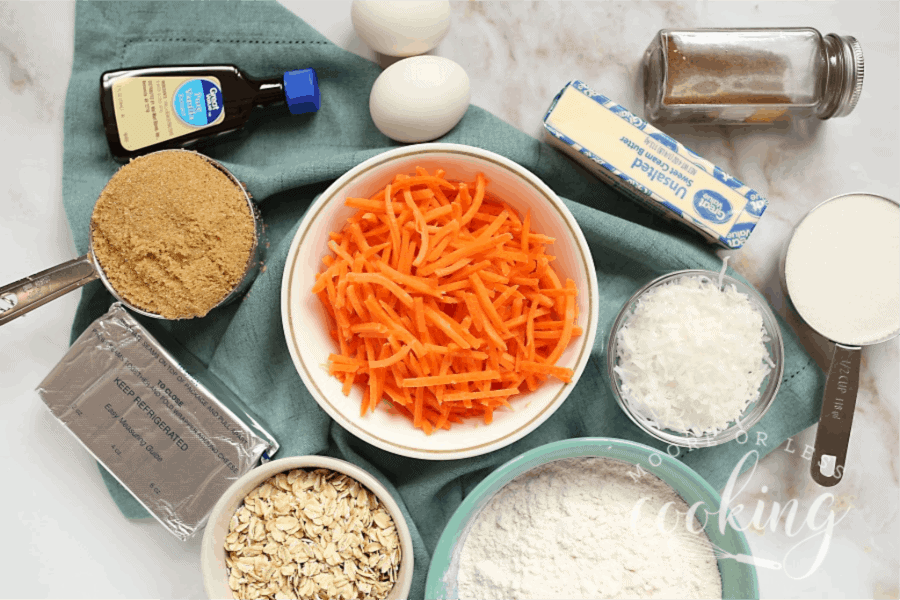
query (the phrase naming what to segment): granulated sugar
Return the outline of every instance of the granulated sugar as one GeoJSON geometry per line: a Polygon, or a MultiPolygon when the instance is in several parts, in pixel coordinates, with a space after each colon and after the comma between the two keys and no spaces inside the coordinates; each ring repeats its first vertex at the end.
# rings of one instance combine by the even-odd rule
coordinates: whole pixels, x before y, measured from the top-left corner
{"type": "Polygon", "coordinates": [[[170,319],[203,316],[229,294],[241,280],[256,238],[254,219],[242,189],[225,174],[202,156],[188,151],[165,151],[138,158],[121,168],[103,190],[95,206],[91,222],[93,251],[112,286],[131,305],[170,319]]]}
{"type": "Polygon", "coordinates": [[[801,316],[816,331],[834,341],[848,345],[862,345],[875,343],[895,335],[900,328],[900,207],[893,201],[866,194],[851,194],[824,203],[809,213],[797,228],[789,244],[785,262],[785,277],[791,300],[801,316]]]}
{"type": "MultiPolygon", "coordinates": [[[[599,458],[578,458],[556,461],[526,473],[503,488],[481,512],[466,539],[461,555],[457,582],[460,600],[643,598],[722,598],[721,577],[711,545],[703,532],[689,533],[684,517],[689,507],[678,494],[661,480],[627,463],[599,458]],[[671,501],[663,526],[656,521],[661,508],[671,501]],[[634,518],[636,506],[641,499],[646,499],[634,518]]],[[[695,519],[693,531],[701,529],[695,519]]]]}

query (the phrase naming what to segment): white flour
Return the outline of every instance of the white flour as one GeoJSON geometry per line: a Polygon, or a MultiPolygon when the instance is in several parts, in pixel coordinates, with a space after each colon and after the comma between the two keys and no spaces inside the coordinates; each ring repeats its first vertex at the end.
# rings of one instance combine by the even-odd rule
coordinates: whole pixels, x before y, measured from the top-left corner
{"type": "MultiPolygon", "coordinates": [[[[643,598],[722,598],[720,573],[710,544],[704,533],[688,533],[683,518],[689,507],[666,483],[645,472],[635,481],[628,473],[639,473],[632,464],[600,458],[578,458],[556,461],[525,474],[504,487],[483,510],[468,535],[462,551],[457,582],[460,600],[643,598]],[[674,502],[679,516],[670,508],[663,532],[657,525],[657,515],[666,502],[674,502]],[[641,507],[633,529],[631,519],[639,499],[648,498],[641,507]]],[[[694,530],[700,530],[695,520],[694,530]]]]}

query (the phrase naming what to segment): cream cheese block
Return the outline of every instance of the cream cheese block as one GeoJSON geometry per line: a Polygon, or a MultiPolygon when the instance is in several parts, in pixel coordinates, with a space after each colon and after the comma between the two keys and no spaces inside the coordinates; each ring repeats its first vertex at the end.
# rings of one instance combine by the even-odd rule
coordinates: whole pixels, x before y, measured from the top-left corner
{"type": "Polygon", "coordinates": [[[581,81],[576,80],[567,84],[554,99],[544,118],[547,141],[581,163],[608,184],[631,198],[671,219],[682,222],[700,233],[708,240],[729,249],[736,249],[743,246],[767,207],[767,200],[759,193],[606,97],[593,91],[581,81]]]}

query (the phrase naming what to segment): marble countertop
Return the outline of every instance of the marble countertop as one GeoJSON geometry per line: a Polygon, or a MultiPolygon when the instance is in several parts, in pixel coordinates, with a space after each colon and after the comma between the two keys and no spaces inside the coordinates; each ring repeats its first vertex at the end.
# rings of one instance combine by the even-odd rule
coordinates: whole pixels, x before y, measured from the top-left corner
{"type": "MultiPolygon", "coordinates": [[[[793,227],[811,207],[834,195],[858,190],[899,198],[898,149],[900,83],[898,79],[898,2],[622,2],[454,3],[451,32],[434,52],[462,64],[472,82],[472,101],[530,135],[540,135],[542,115],[554,94],[570,79],[580,78],[628,107],[642,107],[638,62],[653,33],[663,27],[744,26],[806,26],[859,38],[866,55],[866,81],[858,107],[849,117],[823,122],[802,122],[787,130],[726,131],[720,128],[666,128],[670,134],[768,196],[771,205],[744,250],[732,254],[732,263],[801,334],[814,357],[824,367],[830,357],[828,346],[797,321],[784,301],[778,280],[778,256],[793,227]]],[[[51,416],[32,390],[65,352],[78,295],[74,293],[0,329],[0,457],[5,475],[0,507],[9,517],[0,546],[0,564],[5,576],[2,597],[203,597],[198,538],[180,544],[154,522],[126,522],[108,496],[92,458],[51,416]]],[[[803,431],[760,461],[756,469],[737,480],[752,555],[782,562],[783,569],[758,568],[763,598],[897,598],[900,593],[900,551],[898,409],[900,397],[900,344],[895,341],[864,349],[861,382],[846,475],[838,486],[825,491],[809,479],[809,464],[816,427],[803,431]],[[798,509],[793,530],[782,517],[763,529],[752,525],[751,515],[794,506],[798,509]],[[834,522],[830,544],[824,543],[830,513],[834,522]]],[[[0,284],[75,257],[61,202],[63,108],[72,59],[74,6],[70,3],[0,3],[0,246],[0,284]]],[[[347,2],[284,2],[336,44],[387,66],[391,59],[377,56],[354,35],[347,2]]],[[[766,440],[747,440],[748,452],[766,440]]]]}

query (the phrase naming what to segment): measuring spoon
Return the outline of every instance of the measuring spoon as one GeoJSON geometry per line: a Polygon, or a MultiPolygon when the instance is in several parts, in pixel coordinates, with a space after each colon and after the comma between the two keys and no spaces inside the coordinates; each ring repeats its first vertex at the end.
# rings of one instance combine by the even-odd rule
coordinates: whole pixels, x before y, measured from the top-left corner
{"type": "MultiPolygon", "coordinates": [[[[98,278],[116,299],[134,312],[149,317],[163,319],[161,315],[138,308],[125,299],[114,287],[107,277],[93,250],[93,231],[90,231],[88,252],[84,255],[10,284],[0,287],[0,326],[7,323],[98,278]]],[[[177,149],[159,151],[151,154],[179,152],[190,152],[203,158],[223,173],[241,190],[254,220],[255,234],[252,248],[241,279],[223,299],[218,302],[214,308],[227,304],[244,292],[259,272],[265,245],[263,224],[258,210],[244,187],[231,172],[215,160],[193,151],[177,149]]]]}
{"type": "Polygon", "coordinates": [[[796,227],[782,255],[781,270],[782,285],[786,295],[802,319],[812,329],[835,345],[827,376],[811,467],[812,478],[820,485],[828,487],[838,484],[845,472],[845,463],[859,383],[861,347],[887,341],[900,334],[900,215],[900,204],[892,200],[871,194],[855,193],[833,197],[810,210],[796,227]]]}

